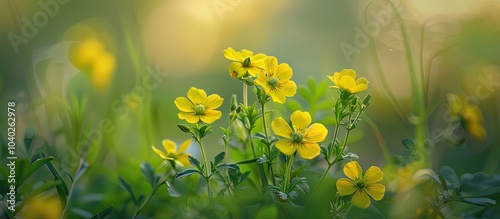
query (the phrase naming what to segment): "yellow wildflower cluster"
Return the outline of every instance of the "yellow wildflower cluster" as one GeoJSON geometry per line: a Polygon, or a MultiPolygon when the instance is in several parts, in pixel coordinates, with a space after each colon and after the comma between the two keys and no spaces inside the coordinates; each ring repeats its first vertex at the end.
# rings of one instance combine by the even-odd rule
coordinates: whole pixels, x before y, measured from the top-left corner
{"type": "Polygon", "coordinates": [[[113,76],[115,69],[116,62],[115,58],[112,54],[105,50],[104,45],[98,40],[94,38],[89,38],[78,44],[71,51],[70,49],[69,58],[73,65],[91,78],[93,85],[99,89],[103,89],[108,86],[113,76]]]}
{"type": "Polygon", "coordinates": [[[447,97],[448,103],[448,107],[451,114],[459,119],[468,133],[475,138],[479,140],[483,140],[486,136],[486,131],[483,125],[483,117],[481,112],[479,108],[475,105],[468,102],[465,97],[461,95],[449,94],[447,97]]]}

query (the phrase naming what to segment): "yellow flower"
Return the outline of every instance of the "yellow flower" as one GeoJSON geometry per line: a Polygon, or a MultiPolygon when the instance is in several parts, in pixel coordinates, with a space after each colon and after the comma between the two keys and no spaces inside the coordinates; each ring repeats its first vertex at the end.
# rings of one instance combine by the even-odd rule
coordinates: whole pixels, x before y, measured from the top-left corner
{"type": "Polygon", "coordinates": [[[71,50],[70,49],[69,58],[70,60],[75,67],[81,70],[89,76],[91,80],[95,87],[102,89],[108,86],[111,80],[114,73],[116,62],[115,57],[111,54],[107,52],[101,42],[93,38],[89,38],[79,44],[71,50]]]}
{"type": "Polygon", "coordinates": [[[259,74],[255,82],[259,86],[263,87],[267,94],[269,94],[274,102],[285,103],[287,97],[291,97],[295,95],[297,89],[297,85],[292,81],[290,80],[293,74],[292,70],[288,64],[284,63],[278,64],[276,57],[272,56],[267,56],[265,63],[266,65],[265,69],[263,73],[259,74]]]}
{"type": "Polygon", "coordinates": [[[363,91],[367,89],[368,81],[366,78],[362,77],[356,80],[356,72],[352,69],[344,69],[340,72],[336,72],[331,76],[327,76],[335,85],[336,86],[331,86],[331,88],[337,88],[341,90],[345,90],[350,92],[352,94],[357,93],[363,91]]]}
{"type": "Polygon", "coordinates": [[[260,53],[253,56],[253,52],[244,49],[240,52],[236,52],[233,48],[229,47],[224,52],[224,56],[228,59],[234,61],[234,62],[230,64],[229,69],[229,73],[231,77],[236,78],[240,78],[244,76],[248,72],[249,75],[253,76],[257,76],[265,67],[265,62],[266,55],[260,53]]]}
{"type": "Polygon", "coordinates": [[[309,113],[298,110],[293,112],[290,119],[292,127],[281,117],[279,117],[272,122],[272,130],[277,135],[287,139],[281,139],[276,143],[276,147],[285,155],[292,155],[298,150],[298,155],[305,159],[312,159],[320,154],[320,148],[317,143],[322,141],[326,138],[328,131],[325,126],[319,123],[315,123],[311,125],[311,117],[309,113]]]}
{"type": "Polygon", "coordinates": [[[165,150],[165,152],[162,151],[158,149],[154,146],[152,146],[153,151],[162,158],[166,160],[171,160],[182,166],[189,166],[190,164],[189,160],[188,159],[189,154],[184,153],[191,143],[191,139],[189,139],[183,142],[180,146],[178,150],[177,151],[177,146],[174,141],[168,140],[167,139],[162,141],[162,144],[165,150]]]}
{"type": "Polygon", "coordinates": [[[385,186],[379,183],[383,178],[383,173],[378,166],[372,166],[363,174],[360,166],[357,161],[351,161],[344,166],[343,170],[345,174],[348,178],[342,178],[336,181],[336,186],[338,191],[340,195],[344,196],[354,194],[352,198],[352,203],[356,206],[360,208],[368,208],[370,204],[370,200],[369,196],[378,201],[382,199],[384,195],[385,191],[385,186]]]}
{"type": "Polygon", "coordinates": [[[223,98],[216,94],[213,94],[207,97],[207,95],[204,90],[191,87],[187,94],[188,98],[182,97],[176,98],[174,102],[177,107],[180,111],[178,114],[178,118],[185,120],[189,123],[196,123],[200,121],[210,124],[217,120],[222,116],[222,112],[215,109],[221,106],[223,101],[223,98]]]}
{"type": "Polygon", "coordinates": [[[23,208],[22,213],[23,218],[30,219],[57,219],[61,218],[62,211],[60,202],[58,198],[54,197],[47,198],[38,196],[28,201],[27,205],[23,208]]]}
{"type": "Polygon", "coordinates": [[[486,136],[486,131],[482,124],[484,119],[480,110],[477,106],[470,103],[466,100],[464,96],[460,95],[450,94],[447,97],[449,110],[453,116],[457,116],[461,122],[468,133],[475,138],[479,140],[483,140],[486,136]]]}

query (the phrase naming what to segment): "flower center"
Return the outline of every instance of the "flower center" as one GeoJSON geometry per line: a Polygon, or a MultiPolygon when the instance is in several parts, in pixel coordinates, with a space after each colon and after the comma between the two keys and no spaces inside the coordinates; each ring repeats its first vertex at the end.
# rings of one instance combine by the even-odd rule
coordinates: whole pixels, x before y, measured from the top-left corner
{"type": "Polygon", "coordinates": [[[195,109],[195,114],[198,115],[204,115],[206,110],[204,106],[200,104],[196,106],[195,109]]]}
{"type": "Polygon", "coordinates": [[[360,189],[366,188],[365,187],[366,185],[364,181],[358,181],[356,184],[356,186],[360,189]]]}
{"type": "Polygon", "coordinates": [[[243,62],[243,67],[250,67],[251,61],[249,57],[247,57],[243,62]]]}
{"type": "Polygon", "coordinates": [[[278,85],[278,79],[276,78],[271,78],[268,82],[269,85],[274,88],[275,87],[278,85]]]}
{"type": "Polygon", "coordinates": [[[293,142],[297,143],[301,143],[303,139],[303,135],[300,133],[295,132],[292,137],[293,142]]]}

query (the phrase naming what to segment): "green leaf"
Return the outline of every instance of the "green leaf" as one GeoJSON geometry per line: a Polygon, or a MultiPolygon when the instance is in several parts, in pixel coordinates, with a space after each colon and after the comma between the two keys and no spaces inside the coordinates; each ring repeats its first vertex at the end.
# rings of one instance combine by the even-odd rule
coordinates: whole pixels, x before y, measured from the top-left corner
{"type": "Polygon", "coordinates": [[[91,218],[92,219],[102,219],[109,215],[113,210],[113,206],[108,206],[108,207],[102,210],[91,218]]]}
{"type": "Polygon", "coordinates": [[[182,171],[181,171],[176,174],[174,178],[176,179],[189,176],[193,174],[197,174],[202,175],[202,174],[199,170],[191,169],[186,169],[182,171]]]}
{"type": "Polygon", "coordinates": [[[81,162],[82,162],[79,169],[78,169],[76,173],[73,181],[75,182],[78,181],[79,178],[84,174],[87,169],[88,169],[89,165],[86,161],[82,160],[81,162]]]}
{"type": "Polygon", "coordinates": [[[496,203],[496,201],[492,199],[488,198],[480,197],[482,198],[463,198],[463,201],[467,203],[480,206],[495,205],[496,203]]]}
{"type": "MultiPolygon", "coordinates": [[[[53,164],[52,161],[50,161],[45,163],[50,172],[53,176],[55,180],[60,180],[61,182],[61,184],[57,186],[56,187],[57,192],[63,208],[67,207],[66,206],[66,202],[69,191],[67,186],[63,178],[59,172],[53,164]]],[[[44,152],[40,152],[40,158],[42,159],[47,157],[44,152]]]]}
{"type": "Polygon", "coordinates": [[[328,81],[326,80],[324,80],[317,84],[315,92],[314,97],[315,100],[319,100],[326,92],[328,88],[328,81]]]}
{"type": "Polygon", "coordinates": [[[258,210],[254,217],[254,218],[265,219],[271,219],[278,218],[279,214],[279,213],[278,209],[274,206],[265,206],[258,210]]]}
{"type": "Polygon", "coordinates": [[[202,171],[202,168],[198,159],[197,158],[190,155],[188,157],[189,162],[190,160],[191,165],[195,166],[199,171],[202,171]]]}
{"type": "Polygon", "coordinates": [[[237,162],[235,163],[238,164],[243,164],[254,163],[260,158],[255,158],[253,159],[245,160],[237,162]]]}
{"type": "Polygon", "coordinates": [[[140,164],[140,168],[143,175],[149,183],[153,188],[156,186],[156,180],[154,168],[148,163],[146,162],[144,162],[140,164]]]}
{"type": "Polygon", "coordinates": [[[461,186],[460,185],[460,181],[454,169],[448,166],[443,166],[440,171],[440,175],[448,182],[448,188],[452,189],[459,190],[461,186]]]}
{"type": "Polygon", "coordinates": [[[307,82],[309,90],[313,91],[313,93],[316,89],[316,81],[313,77],[309,77],[307,82]]]}
{"type": "Polygon", "coordinates": [[[218,168],[225,167],[239,171],[240,170],[238,166],[239,165],[233,164],[223,164],[217,167],[218,168]]]}
{"type": "Polygon", "coordinates": [[[323,100],[325,101],[322,101],[318,103],[317,102],[316,109],[321,110],[328,110],[333,108],[334,107],[334,103],[332,101],[328,100],[323,100]]]}
{"type": "Polygon", "coordinates": [[[297,100],[293,99],[289,99],[288,101],[287,99],[286,105],[289,110],[293,112],[297,110],[302,110],[303,108],[303,107],[297,100]]]}
{"type": "Polygon", "coordinates": [[[179,197],[182,195],[175,189],[174,185],[167,181],[166,183],[167,185],[168,194],[172,197],[179,197]]]}
{"type": "Polygon", "coordinates": [[[135,205],[137,206],[138,203],[136,198],[133,192],[131,187],[124,179],[119,176],[118,178],[118,182],[121,188],[128,192],[134,202],[135,205]]]}
{"type": "Polygon", "coordinates": [[[496,195],[500,194],[500,174],[489,175],[483,172],[479,172],[473,174],[467,173],[462,175],[460,179],[461,179],[461,186],[462,184],[461,193],[464,196],[485,196],[496,195]]]}
{"type": "Polygon", "coordinates": [[[225,151],[221,152],[215,156],[214,161],[214,166],[216,166],[222,162],[224,160],[225,156],[225,152],[223,152],[225,151]]]}
{"type": "Polygon", "coordinates": [[[185,133],[189,133],[191,132],[191,128],[187,125],[183,124],[179,124],[177,125],[179,129],[185,133]]]}
{"type": "Polygon", "coordinates": [[[312,100],[310,92],[307,88],[303,86],[299,86],[298,90],[297,90],[300,95],[306,100],[309,102],[313,101],[312,100]]]}
{"type": "Polygon", "coordinates": [[[29,155],[31,150],[33,141],[35,137],[35,131],[31,128],[30,127],[26,129],[24,139],[24,144],[27,152],[28,152],[29,155]]]}
{"type": "Polygon", "coordinates": [[[31,163],[31,164],[26,172],[24,172],[23,176],[19,184],[20,185],[30,176],[37,170],[46,163],[49,162],[55,158],[51,156],[49,157],[40,158],[31,163]]]}

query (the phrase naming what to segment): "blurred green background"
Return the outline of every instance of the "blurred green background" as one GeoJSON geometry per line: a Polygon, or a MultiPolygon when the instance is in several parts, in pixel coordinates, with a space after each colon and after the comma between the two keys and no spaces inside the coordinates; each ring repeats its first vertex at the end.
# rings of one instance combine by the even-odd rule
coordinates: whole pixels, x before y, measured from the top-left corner
{"type": "MultiPolygon", "coordinates": [[[[2,0],[0,4],[0,36],[1,102],[4,107],[9,100],[17,102],[17,121],[18,139],[22,138],[26,129],[31,128],[51,144],[54,156],[67,158],[66,166],[70,171],[78,154],[78,143],[70,132],[75,130],[68,118],[66,106],[74,111],[72,98],[88,99],[88,105],[82,113],[81,134],[93,135],[96,140],[88,152],[90,166],[97,176],[114,180],[119,175],[133,182],[145,184],[139,175],[138,163],[145,161],[151,162],[156,168],[162,161],[150,150],[151,145],[160,146],[162,139],[171,139],[179,143],[190,137],[175,126],[182,122],[177,116],[178,111],[173,102],[176,97],[185,95],[190,87],[203,88],[209,94],[216,93],[225,99],[222,109],[224,117],[214,124],[214,132],[210,136],[209,154],[213,155],[222,148],[218,126],[227,126],[227,116],[231,94],[235,93],[241,97],[241,84],[227,75],[228,62],[221,52],[228,47],[276,56],[280,62],[287,62],[293,69],[293,80],[304,86],[310,76],[318,81],[326,80],[326,76],[346,68],[352,68],[370,81],[368,92],[373,95],[372,104],[366,112],[378,129],[391,154],[402,152],[401,140],[413,137],[413,127],[409,120],[413,111],[408,67],[397,21],[384,1],[375,1],[367,8],[369,1],[304,1],[224,0],[204,1],[200,0],[148,1],[8,0],[2,0]],[[116,64],[109,83],[101,89],[93,87],[89,76],[73,66],[68,57],[74,44],[83,41],[86,35],[94,37],[102,42],[106,50],[115,57],[116,64]],[[144,76],[159,84],[144,94],[144,76]],[[380,61],[383,72],[376,71],[376,58],[380,61]],[[365,19],[376,26],[365,26],[365,19]],[[393,95],[397,101],[391,101],[387,95],[393,95]],[[102,131],[103,122],[109,131],[102,131]],[[370,39],[365,33],[373,33],[370,39]]],[[[487,138],[481,142],[467,136],[464,143],[469,147],[457,147],[450,144],[441,145],[433,156],[433,169],[449,164],[459,173],[484,171],[490,174],[498,173],[500,156],[498,133],[500,101],[500,3],[496,1],[448,0],[414,0],[410,1],[394,1],[409,29],[413,56],[418,69],[423,72],[427,92],[428,134],[431,138],[447,125],[445,98],[448,93],[463,93],[478,104],[484,115],[487,138]]],[[[384,166],[385,161],[372,127],[363,121],[356,134],[360,138],[348,148],[363,159],[362,166],[375,165],[384,166]]],[[[86,189],[95,191],[98,185],[90,184],[86,189]]],[[[190,147],[189,152],[197,154],[197,147],[190,147]]],[[[2,121],[6,121],[6,113],[1,114],[2,121]]],[[[331,89],[327,95],[336,93],[331,89]]]]}

